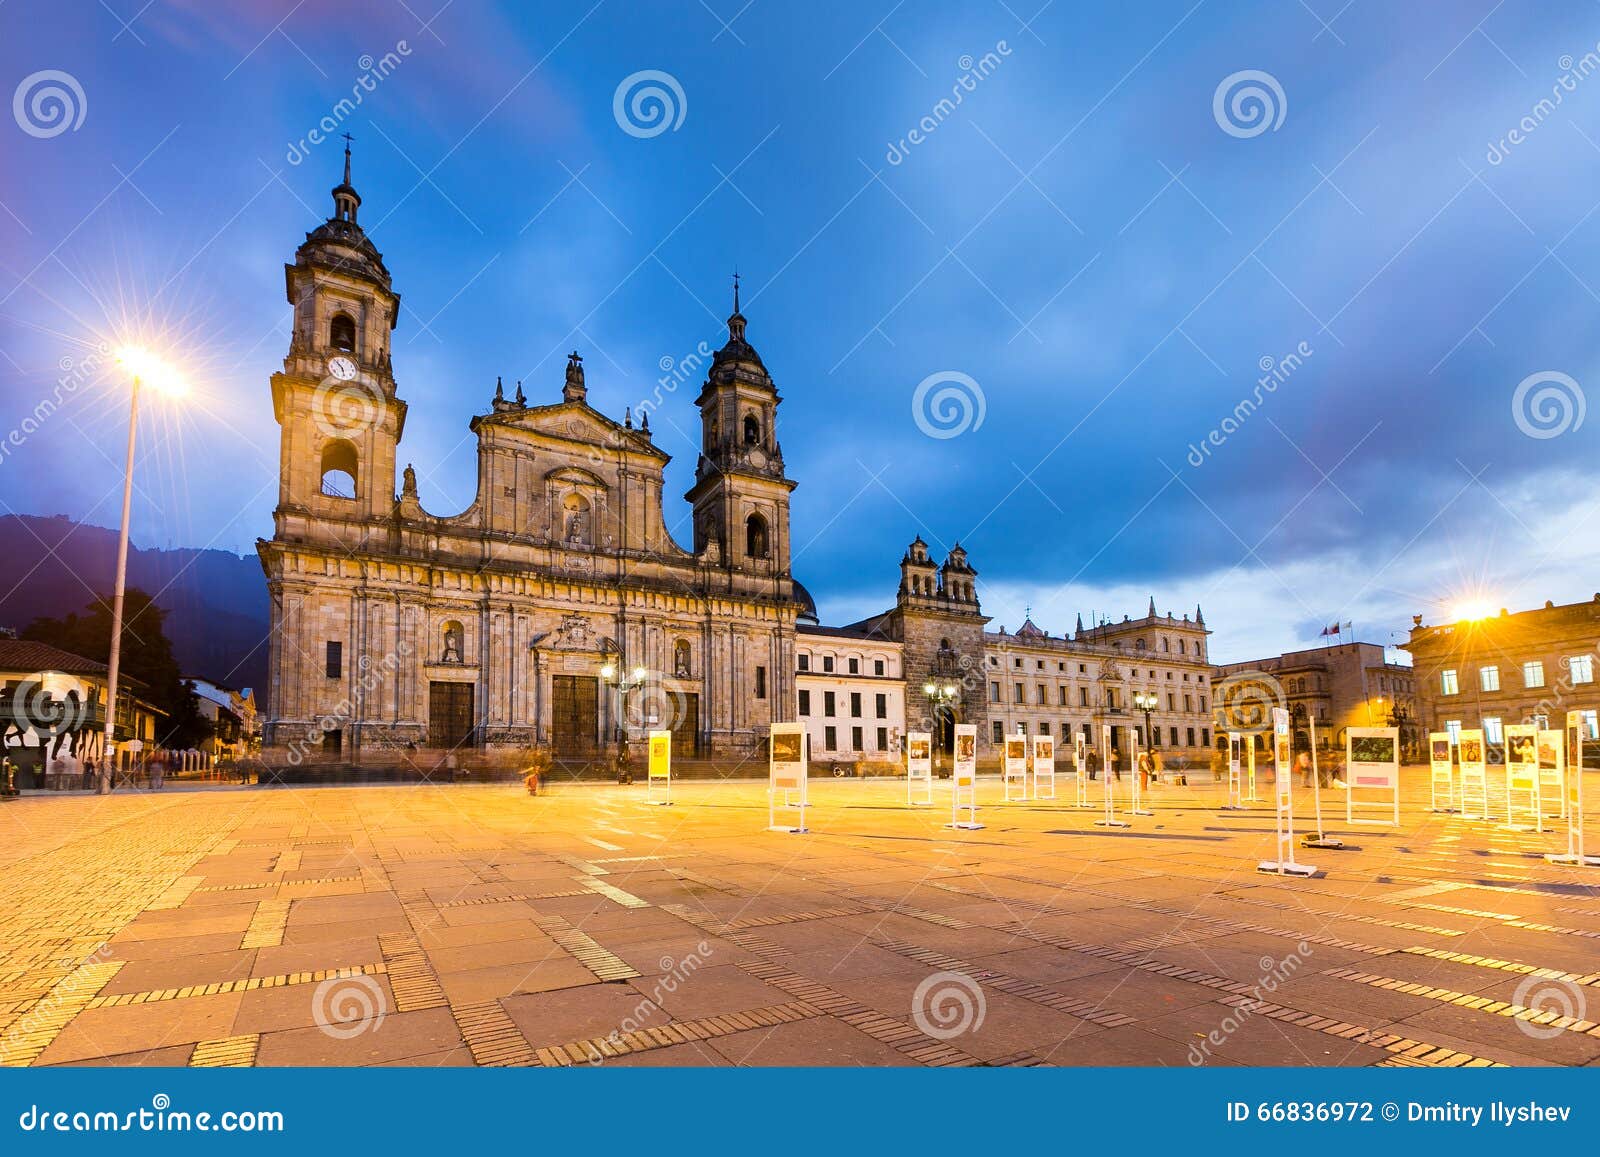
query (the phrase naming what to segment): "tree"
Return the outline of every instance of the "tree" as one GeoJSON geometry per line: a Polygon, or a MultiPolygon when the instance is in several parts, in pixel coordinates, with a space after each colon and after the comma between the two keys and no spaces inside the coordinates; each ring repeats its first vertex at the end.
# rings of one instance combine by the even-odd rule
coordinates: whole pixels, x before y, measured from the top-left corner
{"type": "MultiPolygon", "coordinates": [[[[164,629],[166,613],[145,591],[130,588],[125,594],[119,680],[119,695],[134,689],[130,683],[137,685],[138,694],[166,714],[156,725],[157,742],[167,747],[182,749],[196,746],[211,733],[211,723],[200,715],[192,684],[185,683],[164,629]]],[[[81,613],[70,613],[63,618],[38,618],[20,633],[24,639],[48,643],[75,654],[102,662],[109,662],[112,600],[108,597],[95,600],[81,613]]]]}

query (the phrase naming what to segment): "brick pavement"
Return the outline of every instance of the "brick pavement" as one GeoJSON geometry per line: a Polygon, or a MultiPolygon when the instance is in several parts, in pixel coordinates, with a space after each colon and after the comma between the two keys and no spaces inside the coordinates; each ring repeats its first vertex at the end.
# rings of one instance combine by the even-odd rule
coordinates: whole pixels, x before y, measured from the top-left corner
{"type": "Polygon", "coordinates": [[[0,1065],[366,1065],[803,1064],[968,1066],[1257,1064],[1462,1066],[1597,1063],[1600,1043],[1600,872],[1550,866],[1540,856],[1562,841],[1426,813],[1426,770],[1408,768],[1401,828],[1350,828],[1328,819],[1351,849],[1302,851],[1324,874],[1309,881],[1263,876],[1253,866],[1272,851],[1272,811],[1225,812],[1212,785],[1157,789],[1153,816],[1109,832],[1067,801],[1001,804],[999,782],[980,783],[982,831],[948,831],[948,785],[933,808],[906,809],[903,784],[814,780],[809,835],[767,833],[764,784],[677,784],[670,809],[644,805],[642,787],[568,786],[533,800],[513,787],[227,788],[107,797],[36,796],[0,808],[0,858],[7,902],[0,918],[0,1065]]]}

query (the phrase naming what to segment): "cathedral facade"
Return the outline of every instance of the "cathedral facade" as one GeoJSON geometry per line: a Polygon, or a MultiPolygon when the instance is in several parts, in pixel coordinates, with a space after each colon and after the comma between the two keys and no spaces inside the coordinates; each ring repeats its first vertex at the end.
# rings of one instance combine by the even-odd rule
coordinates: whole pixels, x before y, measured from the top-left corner
{"type": "Polygon", "coordinates": [[[348,151],[331,218],[307,235],[285,272],[293,323],[289,351],[271,386],[280,439],[280,486],[272,539],[257,543],[271,603],[270,712],[263,738],[267,746],[347,758],[381,749],[550,746],[560,755],[586,756],[655,727],[671,729],[678,755],[739,756],[759,751],[770,723],[794,718],[796,619],[807,598],[790,578],[789,481],[776,433],[779,392],[746,334],[736,292],[726,345],[716,352],[698,397],[701,443],[694,484],[685,496],[694,511],[692,548],[674,542],[664,518],[663,471],[669,460],[643,423],[619,422],[589,406],[581,357],[574,353],[546,399],[496,387],[489,410],[470,419],[478,445],[477,497],[459,514],[430,513],[409,464],[395,481],[407,410],[393,370],[390,338],[401,322],[400,301],[382,256],[357,221],[361,200],[351,183],[348,151]]]}

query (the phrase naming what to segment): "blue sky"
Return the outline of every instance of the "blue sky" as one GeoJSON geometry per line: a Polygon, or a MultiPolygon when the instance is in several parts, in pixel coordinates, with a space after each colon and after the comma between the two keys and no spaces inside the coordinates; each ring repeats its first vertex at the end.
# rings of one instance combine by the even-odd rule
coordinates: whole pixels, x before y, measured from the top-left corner
{"type": "MultiPolygon", "coordinates": [[[[495,6],[441,0],[8,2],[0,12],[5,92],[48,69],[70,74],[82,94],[82,122],[59,132],[26,104],[0,125],[0,425],[12,432],[104,336],[142,328],[182,349],[197,392],[187,404],[146,413],[134,540],[249,550],[271,528],[278,450],[267,382],[288,345],[281,266],[328,209],[341,158],[336,143],[297,147],[386,53],[397,61],[348,116],[363,217],[405,300],[393,363],[410,415],[400,457],[417,465],[425,507],[449,515],[472,501],[476,460],[466,421],[487,406],[497,374],[540,401],[558,396],[566,350],[585,353],[592,404],[613,415],[655,393],[662,365],[723,341],[732,269],[742,271],[750,334],[784,392],[779,433],[794,478],[795,571],[837,622],[891,601],[900,551],[913,536],[969,548],[986,610],[1013,629],[1027,606],[1046,629],[1069,629],[1076,614],[1204,608],[1223,662],[1314,643],[1323,624],[1344,619],[1377,642],[1472,595],[1515,608],[1591,597],[1596,589],[1595,431],[1576,419],[1595,380],[1600,304],[1600,73],[1600,9],[1591,3],[1253,4],[878,3],[551,3],[495,6]],[[624,79],[647,69],[672,77],[682,122],[652,136],[618,122],[613,100],[624,79]],[[913,411],[919,382],[958,373],[984,418],[956,435],[913,411]],[[1245,71],[1268,75],[1269,129],[1229,110],[1224,79],[1245,71]],[[1569,403],[1540,415],[1528,408],[1548,389],[1569,403]],[[1294,354],[1269,391],[1257,379],[1294,354]]],[[[0,508],[115,523],[126,401],[112,374],[94,373],[0,457],[0,508]]],[[[669,451],[669,512],[686,542],[694,383],[669,394],[651,424],[669,451]]]]}

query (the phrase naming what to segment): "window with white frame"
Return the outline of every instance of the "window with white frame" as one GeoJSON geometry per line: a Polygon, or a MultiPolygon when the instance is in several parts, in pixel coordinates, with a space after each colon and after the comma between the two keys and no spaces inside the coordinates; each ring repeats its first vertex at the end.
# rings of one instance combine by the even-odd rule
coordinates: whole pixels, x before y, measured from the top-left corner
{"type": "Polygon", "coordinates": [[[1585,654],[1569,657],[1568,664],[1571,681],[1574,685],[1592,683],[1594,680],[1592,655],[1585,654]]]}
{"type": "Polygon", "coordinates": [[[1488,665],[1480,668],[1480,689],[1487,692],[1493,692],[1500,690],[1500,681],[1498,665],[1488,665]]]}
{"type": "Polygon", "coordinates": [[[1459,693],[1459,685],[1458,674],[1455,669],[1446,669],[1441,672],[1440,679],[1441,695],[1454,695],[1459,693]]]}
{"type": "Polygon", "coordinates": [[[1545,686],[1545,675],[1543,661],[1533,660],[1524,663],[1522,667],[1523,678],[1525,687],[1530,689],[1541,688],[1545,686]]]}
{"type": "Polygon", "coordinates": [[[1493,744],[1500,744],[1504,743],[1503,721],[1501,717],[1495,716],[1487,716],[1482,719],[1486,742],[1493,744]]]}

